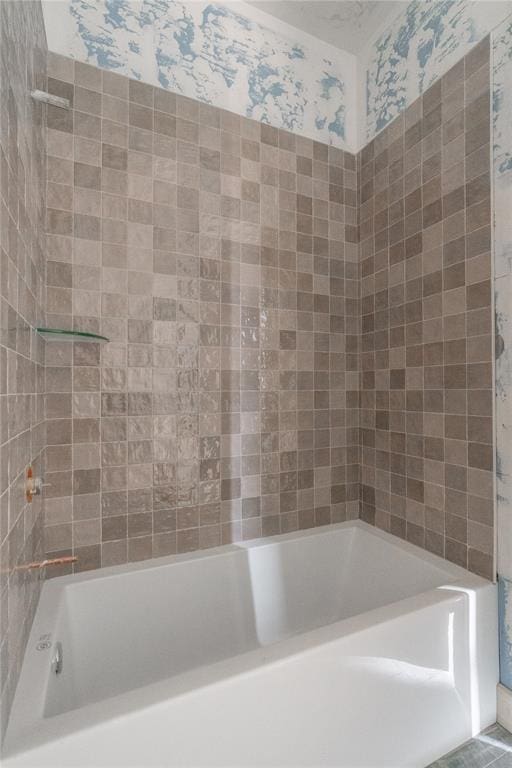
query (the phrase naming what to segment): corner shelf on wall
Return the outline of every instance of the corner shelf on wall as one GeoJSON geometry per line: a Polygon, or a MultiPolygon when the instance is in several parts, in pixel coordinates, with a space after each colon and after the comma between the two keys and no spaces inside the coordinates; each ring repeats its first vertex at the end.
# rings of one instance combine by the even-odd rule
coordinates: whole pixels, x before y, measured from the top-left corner
{"type": "Polygon", "coordinates": [[[39,334],[48,341],[65,342],[98,343],[110,342],[108,338],[104,336],[90,332],[68,330],[42,327],[35,328],[39,334]]]}

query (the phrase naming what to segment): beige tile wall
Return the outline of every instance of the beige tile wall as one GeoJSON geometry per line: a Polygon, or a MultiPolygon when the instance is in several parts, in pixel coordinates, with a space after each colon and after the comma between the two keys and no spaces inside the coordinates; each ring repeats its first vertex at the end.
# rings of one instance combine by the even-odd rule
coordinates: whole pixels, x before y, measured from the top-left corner
{"type": "Polygon", "coordinates": [[[491,284],[491,239],[489,41],[487,37],[361,152],[359,197],[362,312],[361,370],[361,518],[489,578],[493,577],[493,318],[491,284]]]}
{"type": "Polygon", "coordinates": [[[46,549],[51,554],[76,553],[81,569],[190,550],[359,516],[489,578],[493,571],[492,339],[489,147],[489,53],[486,39],[362,151],[357,159],[345,153],[128,79],[52,55],[49,88],[73,101],[73,111],[48,113],[48,310],[55,325],[100,331],[112,339],[105,347],[52,345],[47,356],[48,482],[46,549]]]}
{"type": "Polygon", "coordinates": [[[72,100],[73,111],[48,110],[48,314],[51,325],[98,331],[112,339],[107,346],[48,344],[46,376],[46,413],[48,417],[46,547],[48,554],[75,553],[79,570],[185,551],[357,517],[359,501],[358,364],[359,310],[355,156],[120,76],[52,55],[49,64],[49,90],[72,100]]]}
{"type": "Polygon", "coordinates": [[[0,742],[4,734],[26,642],[39,594],[39,576],[16,568],[42,556],[42,505],[39,498],[30,506],[24,497],[24,475],[27,465],[32,462],[37,475],[43,472],[44,424],[43,388],[44,384],[43,342],[32,330],[43,321],[44,280],[45,162],[45,133],[42,107],[32,102],[29,94],[32,89],[44,89],[46,80],[46,43],[40,2],[0,2],[0,525],[0,742]]]}

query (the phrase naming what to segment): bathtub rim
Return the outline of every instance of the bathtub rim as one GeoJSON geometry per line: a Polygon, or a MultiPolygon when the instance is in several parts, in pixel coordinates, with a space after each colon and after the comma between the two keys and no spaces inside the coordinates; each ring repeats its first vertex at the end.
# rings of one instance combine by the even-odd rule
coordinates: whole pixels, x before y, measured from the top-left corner
{"type": "Polygon", "coordinates": [[[263,537],[183,553],[167,555],[155,558],[109,566],[68,575],[53,577],[44,582],[42,590],[59,589],[85,582],[141,571],[151,570],[169,565],[219,557],[228,553],[236,554],[242,550],[262,547],[306,538],[327,536],[332,532],[348,529],[358,529],[370,534],[432,566],[444,571],[453,578],[475,580],[476,584],[489,584],[495,582],[484,578],[431,552],[361,520],[353,520],[263,537]]]}
{"type": "Polygon", "coordinates": [[[485,594],[494,593],[497,586],[491,582],[393,535],[359,520],[355,520],[202,550],[105,568],[94,571],[54,578],[46,582],[43,588],[24,656],[21,672],[1,753],[3,759],[35,749],[56,739],[72,737],[76,732],[90,730],[107,721],[132,714],[136,711],[160,706],[166,700],[186,695],[200,688],[217,684],[235,676],[253,674],[259,667],[281,663],[290,657],[319,652],[323,646],[336,642],[341,636],[355,635],[377,625],[390,622],[444,602],[467,600],[467,590],[485,594]],[[231,554],[239,554],[241,550],[295,540],[310,536],[324,536],[343,529],[360,529],[445,572],[447,577],[446,584],[290,637],[271,645],[258,648],[209,664],[49,717],[43,717],[52,648],[38,653],[35,648],[41,636],[53,631],[63,604],[63,594],[69,586],[130,573],[231,554]]]}

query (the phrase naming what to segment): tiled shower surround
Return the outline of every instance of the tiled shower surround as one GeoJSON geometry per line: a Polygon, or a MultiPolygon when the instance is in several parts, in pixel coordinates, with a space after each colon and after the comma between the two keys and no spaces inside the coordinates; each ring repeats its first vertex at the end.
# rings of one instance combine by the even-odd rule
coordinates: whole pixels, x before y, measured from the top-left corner
{"type": "Polygon", "coordinates": [[[19,570],[17,566],[41,558],[43,551],[43,519],[41,499],[36,499],[32,505],[25,502],[24,476],[27,465],[32,463],[36,473],[42,474],[44,453],[44,342],[32,330],[43,321],[45,255],[44,244],[45,200],[45,145],[43,108],[31,101],[30,90],[46,88],[46,41],[40,4],[35,2],[0,3],[0,385],[0,742],[3,735],[39,593],[39,573],[19,570]]]}
{"type": "Polygon", "coordinates": [[[48,345],[46,374],[48,426],[46,552],[78,556],[77,571],[359,517],[486,576],[492,577],[493,517],[492,446],[492,320],[490,278],[489,81],[488,41],[484,41],[418,100],[356,157],[347,153],[64,57],[51,55],[49,89],[73,101],[73,111],[48,110],[48,324],[102,332],[112,340],[106,345],[48,345]]]}
{"type": "Polygon", "coordinates": [[[49,64],[49,90],[72,101],[73,111],[48,109],[48,324],[102,332],[111,339],[110,344],[48,344],[46,367],[47,460],[46,547],[49,554],[74,552],[79,570],[195,549],[357,517],[359,500],[358,367],[359,292],[357,229],[356,160],[353,155],[108,72],[52,54],[49,64]]]}
{"type": "Polygon", "coordinates": [[[487,37],[361,152],[359,195],[362,323],[361,350],[361,518],[491,579],[493,572],[493,331],[491,276],[489,41],[487,37]]]}

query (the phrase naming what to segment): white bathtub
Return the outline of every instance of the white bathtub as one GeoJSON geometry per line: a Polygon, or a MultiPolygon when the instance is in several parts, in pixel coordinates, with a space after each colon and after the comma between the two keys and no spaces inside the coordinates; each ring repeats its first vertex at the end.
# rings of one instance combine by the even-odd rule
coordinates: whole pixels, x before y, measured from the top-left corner
{"type": "Polygon", "coordinates": [[[495,700],[498,675],[496,586],[417,548],[357,521],[243,544],[52,580],[45,584],[28,645],[4,746],[4,766],[70,767],[79,766],[307,766],[422,767],[495,721],[495,700]],[[63,644],[63,670],[58,676],[50,668],[57,641],[63,644]]]}

